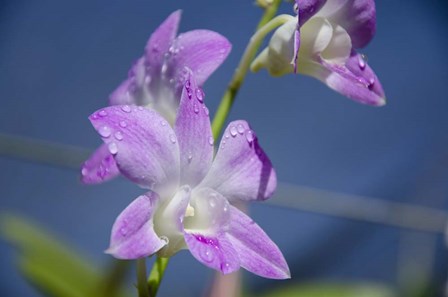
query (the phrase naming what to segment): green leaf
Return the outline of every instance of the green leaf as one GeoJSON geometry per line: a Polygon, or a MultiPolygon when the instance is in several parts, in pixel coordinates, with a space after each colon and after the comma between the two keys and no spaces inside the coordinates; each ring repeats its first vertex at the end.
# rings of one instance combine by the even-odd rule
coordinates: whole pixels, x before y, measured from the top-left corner
{"type": "Polygon", "coordinates": [[[381,285],[364,283],[364,284],[319,283],[311,283],[307,284],[303,284],[290,286],[281,288],[263,295],[261,297],[334,297],[397,297],[398,295],[388,287],[381,285]]]}
{"type": "MultiPolygon", "coordinates": [[[[109,278],[117,282],[117,277],[116,273],[104,273],[106,277],[103,277],[99,268],[93,264],[94,262],[82,256],[68,245],[58,241],[55,237],[33,222],[21,217],[9,214],[4,214],[0,216],[0,235],[20,250],[19,257],[19,267],[21,272],[30,283],[35,286],[46,295],[55,297],[124,296],[110,292],[111,286],[116,292],[122,283],[118,280],[118,285],[108,283],[109,278]]],[[[124,275],[123,268],[124,262],[118,260],[115,266],[120,274],[124,275]]]]}

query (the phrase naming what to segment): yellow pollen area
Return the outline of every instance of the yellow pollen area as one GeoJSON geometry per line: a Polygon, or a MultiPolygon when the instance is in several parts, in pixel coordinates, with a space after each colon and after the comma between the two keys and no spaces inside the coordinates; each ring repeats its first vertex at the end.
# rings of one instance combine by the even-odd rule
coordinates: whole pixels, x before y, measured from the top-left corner
{"type": "Polygon", "coordinates": [[[189,204],[188,205],[185,212],[185,217],[193,217],[195,213],[195,209],[189,204]]]}

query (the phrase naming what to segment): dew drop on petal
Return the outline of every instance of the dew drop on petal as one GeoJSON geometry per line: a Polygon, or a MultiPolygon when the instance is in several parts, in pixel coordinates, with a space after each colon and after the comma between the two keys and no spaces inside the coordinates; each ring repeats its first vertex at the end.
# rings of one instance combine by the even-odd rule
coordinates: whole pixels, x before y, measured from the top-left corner
{"type": "Polygon", "coordinates": [[[86,168],[82,168],[81,173],[84,177],[85,176],[88,174],[88,170],[86,168]]]}
{"type": "Polygon", "coordinates": [[[237,129],[235,126],[231,126],[230,129],[230,133],[232,137],[234,137],[238,134],[237,129]]]}
{"type": "Polygon", "coordinates": [[[188,91],[190,91],[191,87],[191,83],[190,80],[186,80],[185,85],[185,89],[188,91]]]}
{"type": "Polygon", "coordinates": [[[211,247],[205,245],[201,248],[200,252],[200,256],[204,262],[209,263],[211,263],[214,259],[214,255],[211,250],[211,247]]]}
{"type": "Polygon", "coordinates": [[[160,122],[161,126],[166,126],[166,124],[167,124],[165,120],[161,120],[160,122]]]}
{"type": "Polygon", "coordinates": [[[204,99],[205,95],[202,89],[201,88],[197,88],[195,92],[196,94],[196,98],[197,96],[198,101],[202,103],[204,99]]]}
{"type": "Polygon", "coordinates": [[[169,137],[170,141],[174,144],[176,143],[176,136],[174,134],[170,134],[169,137]]]}
{"type": "Polygon", "coordinates": [[[187,156],[189,164],[192,160],[193,156],[191,152],[188,152],[188,156],[187,156]]]}
{"type": "Polygon", "coordinates": [[[122,236],[126,236],[128,231],[126,227],[125,228],[124,226],[120,228],[120,232],[122,236]]]}
{"type": "Polygon", "coordinates": [[[111,131],[109,127],[107,126],[104,126],[100,127],[98,131],[101,136],[105,138],[107,138],[111,135],[111,131]]]}
{"type": "Polygon", "coordinates": [[[242,124],[238,124],[237,127],[237,129],[238,133],[242,135],[244,133],[245,129],[243,125],[242,124]]]}
{"type": "Polygon", "coordinates": [[[208,141],[211,146],[213,146],[214,142],[214,140],[213,136],[209,136],[208,141]]]}
{"type": "Polygon", "coordinates": [[[203,108],[206,116],[210,115],[209,114],[209,109],[204,105],[203,104],[203,108]]]}
{"type": "Polygon", "coordinates": [[[115,140],[116,139],[120,141],[123,139],[123,135],[122,132],[118,131],[114,133],[115,140]]]}
{"type": "Polygon", "coordinates": [[[368,82],[368,83],[367,87],[371,90],[373,87],[375,83],[375,79],[374,78],[370,78],[368,82]]]}
{"type": "Polygon", "coordinates": [[[127,127],[127,122],[125,121],[120,121],[119,125],[121,125],[119,126],[123,128],[127,127]]]}
{"type": "Polygon", "coordinates": [[[166,246],[169,242],[169,241],[168,237],[164,236],[160,236],[160,240],[162,240],[165,244],[166,246]]]}
{"type": "Polygon", "coordinates": [[[152,79],[151,80],[151,76],[148,75],[146,76],[144,81],[146,85],[149,85],[150,84],[152,79]]]}
{"type": "Polygon", "coordinates": [[[100,116],[103,117],[107,116],[107,111],[105,110],[101,110],[99,113],[100,116]]]}
{"type": "Polygon", "coordinates": [[[252,130],[248,130],[246,133],[246,141],[247,139],[248,143],[252,143],[254,141],[254,137],[255,138],[252,130]]]}
{"type": "Polygon", "coordinates": [[[195,102],[193,109],[194,107],[194,111],[196,114],[199,113],[199,108],[197,104],[195,102]]]}
{"type": "Polygon", "coordinates": [[[116,143],[115,142],[111,142],[110,144],[109,142],[108,148],[109,152],[114,155],[115,154],[119,153],[118,152],[118,148],[116,143]]]}
{"type": "Polygon", "coordinates": [[[128,105],[123,105],[122,107],[121,105],[121,110],[127,113],[130,113],[131,111],[131,107],[128,105]]]}
{"type": "Polygon", "coordinates": [[[366,62],[364,58],[364,55],[360,55],[359,57],[359,61],[358,61],[360,69],[364,70],[366,66],[366,62]]]}

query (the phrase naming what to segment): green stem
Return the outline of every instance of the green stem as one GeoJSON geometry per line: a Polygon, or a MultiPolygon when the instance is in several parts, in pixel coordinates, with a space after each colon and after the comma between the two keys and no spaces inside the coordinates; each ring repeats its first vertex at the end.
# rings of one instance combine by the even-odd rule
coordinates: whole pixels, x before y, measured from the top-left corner
{"type": "Polygon", "coordinates": [[[149,293],[149,289],[146,280],[146,258],[141,258],[137,260],[137,282],[138,296],[141,297],[150,297],[149,293]]]}
{"type": "Polygon", "coordinates": [[[256,33],[252,36],[229,84],[227,89],[222,98],[212,123],[212,129],[214,138],[217,139],[222,129],[226,119],[234,102],[236,96],[240,88],[249,69],[251,61],[252,61],[259,49],[265,36],[274,29],[285,23],[286,19],[284,15],[277,16],[273,20],[273,16],[275,15],[282,0],[273,0],[270,6],[267,7],[257,27],[256,33]]]}
{"type": "Polygon", "coordinates": [[[156,297],[159,288],[164,275],[165,270],[169,261],[169,258],[165,258],[157,256],[156,261],[153,266],[148,279],[148,283],[150,294],[151,297],[156,297]]]}

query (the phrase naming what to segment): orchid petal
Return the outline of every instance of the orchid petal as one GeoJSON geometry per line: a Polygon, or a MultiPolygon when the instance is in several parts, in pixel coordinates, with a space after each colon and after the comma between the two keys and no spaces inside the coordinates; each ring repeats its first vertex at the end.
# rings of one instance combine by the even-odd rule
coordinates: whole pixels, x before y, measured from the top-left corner
{"type": "Polygon", "coordinates": [[[360,48],[365,47],[371,40],[375,34],[376,30],[376,15],[375,0],[328,0],[316,16],[321,16],[326,18],[333,23],[340,25],[347,31],[351,38],[354,48],[360,48]]]}
{"type": "Polygon", "coordinates": [[[153,254],[162,248],[167,243],[159,238],[153,228],[153,216],[157,209],[159,201],[158,195],[153,192],[149,192],[144,195],[140,196],[131,203],[117,218],[113,226],[109,248],[106,252],[119,259],[135,259],[145,257],[153,254]]]}
{"type": "Polygon", "coordinates": [[[191,234],[185,233],[185,240],[192,255],[200,262],[209,267],[222,272],[224,274],[232,273],[240,268],[238,255],[232,245],[224,234],[219,234],[215,237],[209,237],[198,234],[191,234]]]}
{"type": "Polygon", "coordinates": [[[186,67],[192,70],[198,85],[202,86],[209,76],[219,67],[229,54],[231,49],[231,44],[225,37],[215,32],[207,30],[194,30],[179,35],[174,41],[170,50],[170,54],[167,59],[167,76],[173,75],[173,79],[178,82],[179,89],[182,88],[186,78],[184,68],[186,67]]]}
{"type": "Polygon", "coordinates": [[[183,220],[190,200],[191,192],[191,188],[187,185],[185,185],[178,189],[178,190],[172,199],[167,199],[160,207],[154,218],[154,223],[156,232],[165,238],[169,242],[166,246],[158,252],[158,255],[164,257],[169,257],[181,249],[186,247],[183,235],[184,231],[183,220]]]}
{"type": "Polygon", "coordinates": [[[209,188],[196,188],[193,192],[190,204],[194,211],[191,216],[185,218],[184,224],[186,232],[191,233],[200,233],[204,235],[211,236],[218,233],[225,233],[228,229],[230,217],[229,210],[229,203],[225,197],[213,189],[209,188]]]}
{"type": "Polygon", "coordinates": [[[318,12],[327,1],[328,0],[296,0],[296,3],[299,10],[298,12],[299,16],[299,23],[300,27],[302,25],[318,12]]]}
{"type": "Polygon", "coordinates": [[[163,117],[154,111],[140,107],[123,105],[121,106],[111,106],[94,113],[89,118],[92,124],[108,147],[110,153],[114,155],[116,161],[121,173],[126,177],[143,187],[151,189],[159,189],[159,186],[167,187],[169,185],[176,184],[179,176],[179,150],[176,137],[173,130],[163,117]]]}
{"type": "Polygon", "coordinates": [[[275,31],[269,43],[268,47],[261,52],[254,60],[251,65],[251,71],[257,71],[261,68],[266,68],[272,76],[280,76],[294,71],[294,65],[296,61],[296,54],[301,41],[297,39],[297,17],[290,16],[289,20],[275,31]]]}
{"type": "Polygon", "coordinates": [[[333,31],[331,40],[325,49],[321,52],[321,57],[325,59],[326,61],[334,63],[343,64],[349,57],[351,52],[352,46],[351,40],[348,34],[345,29],[338,25],[333,26],[333,31]]]}
{"type": "Polygon", "coordinates": [[[106,145],[102,144],[89,158],[82,166],[81,175],[81,181],[86,184],[97,184],[111,179],[119,175],[119,171],[115,161],[113,157],[110,153],[106,145]]]}
{"type": "Polygon", "coordinates": [[[331,42],[333,35],[333,27],[330,22],[323,18],[318,17],[314,17],[306,23],[301,28],[301,47],[299,53],[299,64],[303,61],[309,60],[313,59],[319,55],[328,47],[331,42]]]}
{"type": "Polygon", "coordinates": [[[181,184],[188,184],[193,187],[197,185],[205,176],[211,165],[213,157],[213,139],[208,111],[207,107],[203,103],[204,97],[204,93],[200,87],[198,87],[195,79],[190,73],[183,90],[179,107],[175,124],[175,130],[179,142],[181,174],[181,184]]]}
{"type": "Polygon", "coordinates": [[[204,179],[198,187],[208,187],[214,189],[231,201],[236,199],[245,200],[264,200],[268,198],[273,194],[277,183],[276,174],[269,159],[260,146],[254,132],[250,127],[246,121],[234,121],[229,124],[220,143],[219,149],[210,170],[204,179]]]}
{"type": "Polygon", "coordinates": [[[149,39],[145,48],[145,55],[136,61],[129,72],[128,78],[120,84],[120,85],[110,96],[109,101],[111,105],[122,105],[127,104],[146,105],[150,103],[154,97],[153,91],[160,91],[153,86],[161,83],[160,78],[162,66],[164,62],[165,56],[176,35],[181,16],[181,11],[179,10],[172,13],[154,32],[149,39]]]}
{"type": "Polygon", "coordinates": [[[156,73],[160,73],[163,63],[164,63],[165,55],[168,51],[176,36],[179,24],[181,17],[181,11],[177,10],[170,15],[154,32],[149,39],[145,48],[145,57],[151,72],[156,73]]]}
{"type": "Polygon", "coordinates": [[[228,230],[230,219],[229,210],[230,206],[227,200],[222,195],[211,189],[206,188],[196,189],[193,193],[191,204],[194,210],[194,215],[184,219],[185,231],[184,237],[189,250],[197,260],[209,267],[219,270],[225,274],[238,270],[240,268],[238,255],[225,235],[228,230]]]}
{"type": "Polygon", "coordinates": [[[231,217],[230,220],[230,229],[227,234],[227,237],[238,254],[240,259],[240,265],[247,270],[263,277],[275,279],[283,279],[290,278],[290,274],[288,266],[281,252],[277,246],[268,236],[252,219],[236,208],[231,205],[230,210],[231,217]]]}
{"type": "Polygon", "coordinates": [[[347,97],[361,103],[376,106],[381,106],[385,104],[385,95],[382,86],[373,70],[365,62],[360,55],[353,51],[350,57],[347,61],[345,65],[341,65],[327,62],[321,59],[320,64],[316,63],[310,63],[298,69],[300,73],[312,76],[322,81],[329,87],[347,97]]]}

